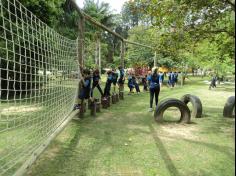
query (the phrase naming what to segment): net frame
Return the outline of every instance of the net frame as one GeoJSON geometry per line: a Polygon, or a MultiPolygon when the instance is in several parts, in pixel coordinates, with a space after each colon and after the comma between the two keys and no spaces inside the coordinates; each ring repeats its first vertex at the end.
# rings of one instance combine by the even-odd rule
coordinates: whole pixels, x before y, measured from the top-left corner
{"type": "Polygon", "coordinates": [[[78,55],[78,40],[70,40],[60,35],[44,23],[28,10],[17,0],[0,0],[0,79],[1,77],[0,87],[0,175],[12,175],[22,168],[27,161],[36,159],[36,157],[65,125],[69,122],[74,103],[75,97],[78,89],[79,65],[77,61],[78,55]]]}

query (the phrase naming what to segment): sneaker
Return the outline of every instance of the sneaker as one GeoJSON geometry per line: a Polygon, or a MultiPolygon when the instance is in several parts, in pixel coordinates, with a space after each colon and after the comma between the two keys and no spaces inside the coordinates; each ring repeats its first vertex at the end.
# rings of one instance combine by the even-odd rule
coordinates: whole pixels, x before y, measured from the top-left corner
{"type": "Polygon", "coordinates": [[[77,110],[81,108],[82,107],[78,104],[75,105],[73,110],[77,110]]]}
{"type": "Polygon", "coordinates": [[[149,112],[153,112],[153,109],[151,108],[149,108],[149,112]]]}

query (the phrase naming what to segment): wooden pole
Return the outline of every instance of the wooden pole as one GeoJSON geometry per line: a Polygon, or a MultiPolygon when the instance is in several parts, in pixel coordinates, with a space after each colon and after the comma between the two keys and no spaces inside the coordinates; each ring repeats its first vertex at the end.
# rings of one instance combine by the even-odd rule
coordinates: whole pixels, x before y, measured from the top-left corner
{"type": "Polygon", "coordinates": [[[98,49],[98,62],[100,75],[102,73],[101,70],[102,72],[101,59],[101,42],[99,38],[98,49]]]}
{"type": "Polygon", "coordinates": [[[153,47],[146,45],[135,42],[130,41],[126,40],[124,40],[124,42],[130,44],[143,47],[151,49],[153,49],[153,47]]]}
{"type": "Polygon", "coordinates": [[[121,65],[124,69],[125,65],[124,61],[125,53],[125,44],[122,40],[121,42],[121,65]]]}
{"type": "Polygon", "coordinates": [[[83,68],[84,66],[84,35],[85,21],[84,17],[80,15],[80,18],[78,23],[79,35],[79,40],[78,55],[78,59],[80,66],[80,68],[83,68]]]}
{"type": "Polygon", "coordinates": [[[99,55],[98,57],[99,53],[98,54],[99,50],[99,42],[98,44],[99,40],[97,36],[96,38],[95,47],[95,64],[97,67],[98,63],[99,57],[98,59],[99,55]]]}

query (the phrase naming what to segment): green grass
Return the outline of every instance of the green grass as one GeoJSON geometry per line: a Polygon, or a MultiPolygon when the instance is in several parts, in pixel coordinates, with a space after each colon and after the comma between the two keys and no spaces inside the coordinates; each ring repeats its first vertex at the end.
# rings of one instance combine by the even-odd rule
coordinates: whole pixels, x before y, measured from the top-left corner
{"type": "Polygon", "coordinates": [[[113,176],[197,176],[233,176],[235,167],[234,128],[234,119],[227,119],[222,117],[222,110],[226,100],[230,96],[234,95],[234,87],[231,85],[220,86],[215,90],[208,91],[208,85],[203,84],[201,80],[191,79],[184,88],[178,88],[171,90],[167,88],[163,88],[160,95],[160,100],[171,97],[175,98],[179,98],[185,94],[190,93],[199,96],[202,101],[204,109],[204,114],[202,119],[193,119],[190,125],[173,123],[173,116],[176,116],[177,111],[173,110],[166,113],[165,117],[168,121],[160,125],[154,121],[153,114],[148,112],[149,97],[148,93],[143,93],[139,95],[126,96],[124,101],[122,101],[107,110],[103,110],[96,118],[90,117],[88,112],[83,120],[72,120],[63,132],[53,141],[45,152],[40,157],[26,175],[31,176],[100,176],[104,175],[113,176]]]}

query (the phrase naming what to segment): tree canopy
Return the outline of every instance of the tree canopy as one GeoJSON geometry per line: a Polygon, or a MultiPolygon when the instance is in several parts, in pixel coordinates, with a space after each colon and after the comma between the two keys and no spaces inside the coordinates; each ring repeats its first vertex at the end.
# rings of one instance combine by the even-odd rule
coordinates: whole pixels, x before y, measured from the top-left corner
{"type": "MultiPolygon", "coordinates": [[[[131,41],[139,42],[153,46],[154,50],[131,45],[127,45],[126,60],[126,66],[129,67],[136,64],[153,66],[153,62],[154,52],[157,52],[158,65],[170,68],[187,66],[192,68],[209,69],[214,71],[219,74],[232,73],[235,65],[234,57],[235,34],[235,2],[231,0],[138,0],[128,1],[124,3],[121,14],[113,14],[108,3],[94,0],[86,0],[83,11],[94,18],[98,21],[107,26],[131,41]]],[[[74,39],[78,37],[78,14],[74,11],[69,11],[66,7],[65,0],[22,0],[22,3],[47,24],[54,28],[61,34],[74,39]]],[[[86,51],[88,61],[87,65],[94,65],[94,52],[96,45],[96,39],[99,37],[102,43],[102,49],[103,67],[113,64],[118,65],[118,61],[120,56],[120,41],[115,37],[95,27],[86,22],[86,40],[87,44],[86,51]]]]}

